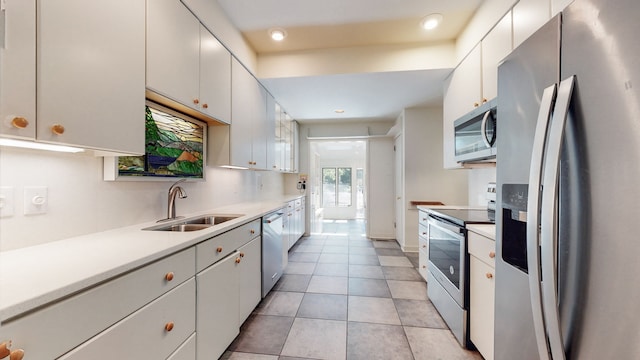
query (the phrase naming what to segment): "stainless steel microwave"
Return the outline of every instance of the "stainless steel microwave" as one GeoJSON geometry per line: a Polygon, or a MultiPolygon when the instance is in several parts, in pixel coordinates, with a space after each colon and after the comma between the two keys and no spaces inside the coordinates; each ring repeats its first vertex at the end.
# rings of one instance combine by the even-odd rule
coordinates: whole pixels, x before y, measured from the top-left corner
{"type": "Polygon", "coordinates": [[[466,114],[454,122],[454,128],[455,160],[458,162],[467,162],[485,160],[495,158],[497,153],[496,149],[497,123],[496,109],[497,99],[494,99],[485,103],[466,114]]]}

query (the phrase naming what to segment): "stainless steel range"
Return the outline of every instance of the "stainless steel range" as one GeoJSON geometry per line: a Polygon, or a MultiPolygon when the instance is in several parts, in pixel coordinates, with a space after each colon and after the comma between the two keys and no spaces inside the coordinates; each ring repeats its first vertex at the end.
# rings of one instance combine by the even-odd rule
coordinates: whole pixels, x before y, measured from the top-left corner
{"type": "Polygon", "coordinates": [[[428,272],[428,296],[459,342],[464,347],[472,346],[468,340],[469,276],[469,257],[467,251],[467,237],[466,224],[477,223],[493,223],[487,210],[467,209],[429,209],[428,230],[429,253],[428,272]]]}

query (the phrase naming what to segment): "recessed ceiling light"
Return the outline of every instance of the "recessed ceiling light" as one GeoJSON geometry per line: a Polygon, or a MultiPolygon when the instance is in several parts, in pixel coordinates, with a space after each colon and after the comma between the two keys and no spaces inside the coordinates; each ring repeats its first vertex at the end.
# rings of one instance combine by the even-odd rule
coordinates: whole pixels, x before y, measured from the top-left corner
{"type": "Polygon", "coordinates": [[[271,37],[274,41],[282,41],[287,36],[287,32],[283,29],[279,28],[269,29],[269,33],[271,37]]]}
{"type": "Polygon", "coordinates": [[[432,13],[434,14],[430,14],[423,18],[421,22],[421,26],[426,30],[430,30],[434,29],[439,26],[443,19],[443,15],[438,13],[432,13]]]}
{"type": "Polygon", "coordinates": [[[341,109],[337,109],[333,111],[336,113],[341,114],[345,112],[345,110],[341,109]]]}

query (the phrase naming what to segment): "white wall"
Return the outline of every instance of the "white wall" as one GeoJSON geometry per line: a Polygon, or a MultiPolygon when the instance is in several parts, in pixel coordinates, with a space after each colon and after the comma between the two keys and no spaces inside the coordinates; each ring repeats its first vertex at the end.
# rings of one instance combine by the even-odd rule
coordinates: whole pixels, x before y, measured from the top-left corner
{"type": "MultiPolygon", "coordinates": [[[[172,182],[103,182],[103,159],[87,155],[52,153],[33,150],[20,150],[8,148],[0,148],[0,186],[14,187],[15,212],[13,217],[0,218],[0,251],[8,250],[139,223],[165,218],[167,210],[167,191],[172,182]],[[23,216],[23,192],[25,186],[48,186],[48,214],[23,216]]],[[[283,194],[283,179],[280,173],[246,171],[217,168],[206,168],[206,182],[188,182],[182,185],[189,198],[176,200],[177,215],[206,210],[239,202],[272,198],[283,194]]]]}
{"type": "Polygon", "coordinates": [[[367,201],[366,205],[367,219],[367,236],[376,239],[395,239],[395,230],[394,226],[395,216],[394,206],[395,200],[394,178],[395,162],[393,148],[395,140],[391,137],[369,139],[367,149],[368,153],[367,170],[367,201]]]}
{"type": "Polygon", "coordinates": [[[469,193],[469,205],[474,206],[487,206],[486,192],[488,183],[496,181],[496,167],[491,167],[489,168],[483,168],[473,169],[469,171],[469,185],[468,189],[469,193]]]}

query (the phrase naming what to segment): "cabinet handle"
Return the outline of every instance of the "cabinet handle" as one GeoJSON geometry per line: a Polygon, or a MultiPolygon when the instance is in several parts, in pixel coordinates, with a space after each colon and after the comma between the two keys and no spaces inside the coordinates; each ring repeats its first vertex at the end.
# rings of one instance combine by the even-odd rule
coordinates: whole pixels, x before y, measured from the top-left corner
{"type": "Polygon", "coordinates": [[[495,258],[495,254],[496,255],[494,251],[490,251],[489,253],[489,257],[491,258],[495,258]]]}
{"type": "Polygon", "coordinates": [[[28,120],[26,118],[22,117],[14,117],[11,121],[11,126],[18,129],[22,129],[26,128],[29,124],[28,120]]]}
{"type": "Polygon", "coordinates": [[[493,274],[491,273],[486,273],[486,277],[487,279],[491,279],[493,278],[493,274]]]}
{"type": "Polygon", "coordinates": [[[239,256],[242,258],[246,255],[244,254],[246,253],[240,252],[239,256]]]}
{"type": "Polygon", "coordinates": [[[474,109],[475,108],[479,107],[479,103],[478,102],[474,102],[473,107],[474,105],[474,109]]]}
{"type": "Polygon", "coordinates": [[[426,244],[422,244],[424,245],[421,247],[426,248],[427,247],[426,244]]]}
{"type": "Polygon", "coordinates": [[[219,253],[221,253],[223,250],[223,248],[221,247],[219,247],[215,250],[219,253]]]}
{"type": "Polygon", "coordinates": [[[202,108],[207,109],[208,108],[208,104],[206,103],[205,102],[202,106],[202,108]]]}
{"type": "Polygon", "coordinates": [[[165,331],[169,332],[173,330],[174,326],[174,322],[169,322],[165,324],[165,331]]]}
{"type": "Polygon", "coordinates": [[[9,359],[12,360],[22,360],[24,357],[25,353],[23,349],[17,349],[10,352],[10,356],[9,359]]]}
{"type": "Polygon", "coordinates": [[[482,102],[483,104],[487,102],[488,100],[485,98],[483,98],[482,102]]]}
{"type": "Polygon", "coordinates": [[[255,234],[255,230],[253,229],[251,229],[250,232],[250,234],[255,234]]]}
{"type": "Polygon", "coordinates": [[[197,98],[193,100],[193,103],[197,105],[198,103],[199,105],[199,98],[198,100],[197,98]]]}
{"type": "Polygon", "coordinates": [[[426,269],[426,265],[422,265],[422,268],[425,269],[426,269]]]}
{"type": "Polygon", "coordinates": [[[0,359],[2,359],[10,355],[10,352],[9,347],[11,347],[11,341],[9,340],[10,341],[0,343],[0,359]]]}
{"type": "Polygon", "coordinates": [[[241,258],[239,256],[237,259],[236,257],[235,263],[239,264],[241,262],[241,258]]]}
{"type": "Polygon", "coordinates": [[[63,134],[65,130],[64,126],[63,126],[59,124],[54,124],[51,128],[52,133],[56,135],[61,135],[63,134]]]}
{"type": "Polygon", "coordinates": [[[426,232],[422,232],[422,235],[426,236],[428,234],[426,232]]]}
{"type": "Polygon", "coordinates": [[[174,278],[174,273],[172,272],[168,272],[165,276],[165,280],[168,282],[172,281],[174,278]]]}

